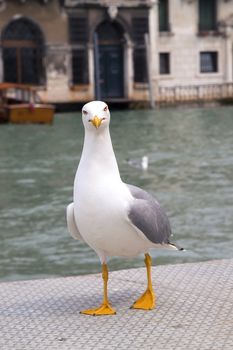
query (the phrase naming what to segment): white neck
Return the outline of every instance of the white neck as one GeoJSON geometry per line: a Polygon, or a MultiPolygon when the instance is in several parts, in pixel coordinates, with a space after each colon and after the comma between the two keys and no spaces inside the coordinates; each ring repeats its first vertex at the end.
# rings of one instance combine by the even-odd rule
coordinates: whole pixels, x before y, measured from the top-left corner
{"type": "Polygon", "coordinates": [[[84,143],[82,154],[78,169],[82,172],[84,171],[88,177],[88,173],[95,177],[100,177],[105,180],[108,177],[114,178],[121,181],[120,175],[117,163],[113,149],[110,135],[109,128],[106,127],[104,130],[95,130],[94,131],[85,130],[85,134],[84,143]]]}

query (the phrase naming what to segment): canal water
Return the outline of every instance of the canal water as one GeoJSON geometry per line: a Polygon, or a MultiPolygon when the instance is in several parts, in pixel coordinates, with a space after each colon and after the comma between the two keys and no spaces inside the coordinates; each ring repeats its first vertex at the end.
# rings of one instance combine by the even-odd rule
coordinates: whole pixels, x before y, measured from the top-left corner
{"type": "MultiPolygon", "coordinates": [[[[154,265],[163,264],[189,262],[233,257],[233,107],[222,108],[190,109],[164,109],[156,111],[112,111],[111,134],[123,181],[142,187],[153,194],[165,207],[170,218],[174,234],[173,240],[185,248],[185,252],[158,250],[152,251],[154,265]],[[141,159],[145,155],[149,160],[149,166],[146,171],[141,169],[141,159]]],[[[72,184],[82,149],[83,137],[83,129],[80,112],[56,115],[53,126],[39,125],[0,125],[0,281],[85,274],[101,271],[97,255],[87,246],[74,240],[68,235],[65,218],[65,208],[72,200],[72,184]]],[[[112,258],[109,265],[111,270],[134,267],[144,266],[142,255],[132,259],[112,258]]]]}

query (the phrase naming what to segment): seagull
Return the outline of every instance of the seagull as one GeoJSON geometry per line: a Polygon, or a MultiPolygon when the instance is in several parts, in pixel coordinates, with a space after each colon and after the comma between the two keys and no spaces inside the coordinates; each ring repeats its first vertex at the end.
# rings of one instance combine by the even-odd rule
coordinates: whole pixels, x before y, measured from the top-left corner
{"type": "Polygon", "coordinates": [[[129,165],[136,168],[144,171],[148,170],[149,161],[149,157],[146,155],[143,156],[139,159],[128,159],[127,162],[129,165]]]}
{"type": "Polygon", "coordinates": [[[124,183],[121,178],[111,140],[109,128],[110,120],[110,114],[107,104],[101,101],[91,101],[82,107],[82,119],[85,131],[84,141],[82,153],[75,177],[73,193],[73,202],[68,205],[66,213],[68,230],[73,238],[87,243],[98,255],[102,266],[103,290],[103,302],[99,307],[80,311],[80,313],[88,315],[112,315],[117,313],[108,300],[108,272],[107,259],[112,256],[133,257],[141,253],[145,254],[145,263],[147,271],[147,289],[134,303],[131,308],[148,310],[155,309],[156,299],[152,284],[151,272],[152,260],[148,250],[152,248],[169,248],[177,250],[183,249],[170,242],[171,230],[168,218],[164,210],[160,205],[149,193],[138,187],[124,183]]]}

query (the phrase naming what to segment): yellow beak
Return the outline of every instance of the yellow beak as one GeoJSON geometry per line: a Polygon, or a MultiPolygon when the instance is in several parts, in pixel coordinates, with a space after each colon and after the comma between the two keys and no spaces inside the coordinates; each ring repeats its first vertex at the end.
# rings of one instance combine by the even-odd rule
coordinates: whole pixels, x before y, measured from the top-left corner
{"type": "Polygon", "coordinates": [[[91,120],[91,121],[93,125],[94,125],[96,129],[98,129],[102,122],[102,119],[101,119],[96,116],[91,120]]]}

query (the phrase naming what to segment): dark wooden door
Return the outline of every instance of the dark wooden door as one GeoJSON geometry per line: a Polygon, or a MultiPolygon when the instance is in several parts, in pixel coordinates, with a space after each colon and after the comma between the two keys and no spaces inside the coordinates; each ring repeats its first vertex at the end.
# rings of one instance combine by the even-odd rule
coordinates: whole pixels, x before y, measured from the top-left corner
{"type": "Polygon", "coordinates": [[[107,45],[100,45],[99,48],[100,82],[100,89],[102,98],[120,98],[124,96],[123,77],[123,50],[121,45],[117,44],[111,44],[107,45]]]}

